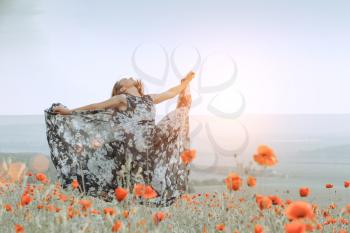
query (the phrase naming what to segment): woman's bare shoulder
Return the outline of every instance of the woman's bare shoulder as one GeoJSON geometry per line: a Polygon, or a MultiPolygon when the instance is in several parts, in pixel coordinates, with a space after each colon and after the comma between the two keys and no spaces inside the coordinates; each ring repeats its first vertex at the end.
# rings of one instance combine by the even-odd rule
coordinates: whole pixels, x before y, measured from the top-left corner
{"type": "Polygon", "coordinates": [[[103,102],[99,103],[101,108],[107,108],[118,109],[122,108],[127,104],[127,100],[125,95],[124,94],[121,94],[113,96],[107,100],[103,102]]]}
{"type": "Polygon", "coordinates": [[[102,101],[102,105],[104,103],[105,105],[112,106],[116,107],[120,105],[124,105],[126,102],[126,96],[123,94],[119,94],[121,95],[116,95],[111,97],[105,101],[103,103],[102,101]]]}
{"type": "Polygon", "coordinates": [[[126,94],[117,94],[119,95],[112,96],[110,99],[115,101],[122,102],[126,102],[127,98],[126,99],[126,94]]]}

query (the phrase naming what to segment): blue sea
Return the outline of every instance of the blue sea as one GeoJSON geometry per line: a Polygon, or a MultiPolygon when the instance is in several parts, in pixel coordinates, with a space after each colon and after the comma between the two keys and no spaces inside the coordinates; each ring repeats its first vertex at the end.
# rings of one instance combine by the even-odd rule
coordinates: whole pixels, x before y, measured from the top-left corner
{"type": "MultiPolygon", "coordinates": [[[[301,180],[310,179],[314,182],[339,182],[345,179],[350,179],[350,115],[244,115],[240,119],[247,129],[249,136],[248,146],[238,156],[238,160],[242,162],[250,162],[258,144],[266,144],[274,148],[279,160],[278,165],[268,171],[273,174],[288,178],[296,178],[301,180]]],[[[0,153],[26,153],[41,153],[49,155],[49,149],[46,136],[45,120],[43,115],[24,115],[0,116],[0,153]]],[[[193,174],[198,174],[197,179],[218,178],[224,175],[227,170],[236,166],[236,161],[233,156],[221,156],[213,149],[212,142],[208,138],[203,126],[201,132],[191,136],[191,146],[197,150],[197,156],[194,165],[193,174]],[[217,167],[216,172],[208,172],[207,168],[213,165],[217,167]],[[203,173],[199,170],[204,168],[203,173]],[[214,164],[215,156],[217,160],[214,164]]],[[[191,130],[197,130],[198,125],[209,125],[218,144],[227,148],[241,140],[242,134],[240,130],[225,124],[232,124],[225,122],[221,124],[217,118],[209,116],[190,116],[191,130]]]]}
{"type": "Polygon", "coordinates": [[[0,152],[8,152],[12,153],[19,152],[27,152],[42,153],[49,154],[49,149],[46,137],[46,129],[44,117],[43,115],[14,115],[12,116],[0,116],[0,152]]]}

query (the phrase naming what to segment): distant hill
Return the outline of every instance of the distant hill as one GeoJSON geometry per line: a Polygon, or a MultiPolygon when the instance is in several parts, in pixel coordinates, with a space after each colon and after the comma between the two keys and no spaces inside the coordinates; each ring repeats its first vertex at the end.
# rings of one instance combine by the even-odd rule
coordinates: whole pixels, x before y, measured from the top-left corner
{"type": "Polygon", "coordinates": [[[303,150],[299,151],[302,153],[307,153],[311,155],[334,155],[336,154],[337,156],[342,155],[347,155],[350,159],[350,144],[347,144],[343,145],[331,146],[325,147],[321,147],[316,149],[310,150],[303,150]]]}
{"type": "Polygon", "coordinates": [[[349,164],[350,166],[350,144],[345,144],[343,145],[331,146],[325,147],[321,147],[316,149],[306,150],[300,150],[297,156],[293,157],[294,160],[303,161],[303,162],[307,161],[315,163],[319,163],[340,164],[349,164]]]}

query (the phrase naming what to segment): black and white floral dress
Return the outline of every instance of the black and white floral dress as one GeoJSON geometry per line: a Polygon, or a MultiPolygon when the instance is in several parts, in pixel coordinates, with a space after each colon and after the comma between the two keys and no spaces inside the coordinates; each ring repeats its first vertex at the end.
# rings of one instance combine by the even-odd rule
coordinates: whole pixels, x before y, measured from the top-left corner
{"type": "Polygon", "coordinates": [[[57,177],[61,183],[63,188],[67,188],[74,179],[78,180],[80,189],[89,195],[109,201],[113,199],[115,188],[120,186],[128,187],[131,192],[135,183],[150,184],[159,196],[148,201],[156,206],[169,206],[186,191],[188,183],[189,166],[183,163],[180,156],[183,151],[190,148],[189,131],[189,118],[188,113],[192,102],[188,101],[185,105],[181,102],[183,97],[190,99],[189,87],[179,96],[177,108],[169,113],[156,124],[155,119],[155,108],[150,95],[136,96],[129,94],[125,94],[127,101],[127,108],[124,112],[111,109],[103,110],[91,110],[75,111],[69,115],[64,115],[53,113],[53,107],[61,103],[53,103],[51,107],[44,111],[45,115],[47,139],[50,149],[50,155],[57,172],[57,177]]]}

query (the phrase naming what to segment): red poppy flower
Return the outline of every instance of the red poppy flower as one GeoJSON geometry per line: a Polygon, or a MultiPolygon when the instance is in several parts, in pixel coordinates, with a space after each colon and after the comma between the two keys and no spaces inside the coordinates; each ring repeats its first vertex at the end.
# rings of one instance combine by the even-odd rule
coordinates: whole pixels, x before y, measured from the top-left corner
{"type": "Polygon", "coordinates": [[[41,182],[44,183],[48,183],[48,179],[46,175],[43,173],[37,173],[36,175],[36,179],[41,182]]]}
{"type": "Polygon", "coordinates": [[[126,218],[128,218],[129,215],[129,211],[128,210],[124,210],[123,212],[123,216],[126,218]]]}
{"type": "Polygon", "coordinates": [[[12,206],[10,204],[6,204],[5,203],[4,208],[7,212],[12,212],[13,210],[12,206]]]}
{"type": "Polygon", "coordinates": [[[207,233],[206,224],[204,224],[202,229],[202,233],[207,233]]]}
{"type": "Polygon", "coordinates": [[[285,225],[285,233],[306,233],[306,225],[304,223],[296,222],[298,221],[293,221],[293,222],[286,224],[285,225]]]}
{"type": "Polygon", "coordinates": [[[219,231],[224,231],[225,229],[225,225],[223,224],[217,224],[216,226],[216,230],[219,231]]]}
{"type": "Polygon", "coordinates": [[[79,203],[81,206],[83,210],[87,210],[88,209],[92,206],[92,202],[89,200],[83,199],[79,201],[79,203]]]}
{"type": "Polygon", "coordinates": [[[158,195],[152,187],[153,186],[141,184],[135,184],[134,187],[133,191],[136,196],[138,197],[142,197],[146,199],[150,199],[156,197],[158,195]]]}
{"type": "Polygon", "coordinates": [[[272,200],[268,197],[266,196],[262,196],[264,197],[259,198],[257,201],[258,206],[260,210],[266,209],[270,208],[272,204],[272,200]]]}
{"type": "Polygon", "coordinates": [[[252,176],[248,176],[247,179],[247,184],[249,187],[253,187],[256,186],[256,178],[252,176]]]}
{"type": "Polygon", "coordinates": [[[22,194],[21,202],[21,206],[28,205],[30,202],[31,204],[32,199],[28,194],[24,194],[23,196],[22,194]]]}
{"type": "Polygon", "coordinates": [[[100,213],[100,211],[95,209],[93,209],[89,212],[96,215],[99,215],[100,213]]]}
{"type": "Polygon", "coordinates": [[[105,207],[107,208],[104,208],[104,213],[107,215],[111,215],[112,216],[116,214],[116,213],[115,209],[109,207],[105,207]]]}
{"type": "Polygon", "coordinates": [[[196,150],[192,149],[190,150],[186,150],[181,154],[181,158],[183,162],[187,165],[188,164],[195,158],[196,154],[196,150]]]}
{"type": "Polygon", "coordinates": [[[257,150],[256,154],[254,155],[253,156],[254,161],[263,166],[274,166],[278,161],[273,150],[267,146],[265,145],[260,145],[257,150]]]}
{"type": "Polygon", "coordinates": [[[346,207],[346,211],[349,215],[350,213],[350,205],[349,203],[346,207]]]}
{"type": "Polygon", "coordinates": [[[306,202],[302,201],[295,201],[288,205],[288,206],[285,211],[285,213],[287,217],[289,220],[293,220],[303,218],[313,219],[314,218],[314,214],[313,210],[312,205],[306,202]]]}
{"type": "Polygon", "coordinates": [[[121,187],[119,187],[115,189],[115,193],[116,199],[120,202],[124,200],[127,196],[128,194],[128,190],[125,189],[121,187]]]}
{"type": "Polygon", "coordinates": [[[261,225],[257,224],[256,226],[255,224],[254,233],[263,233],[263,227],[261,225]]]}
{"type": "Polygon", "coordinates": [[[165,216],[163,212],[160,211],[153,214],[153,220],[155,224],[157,224],[163,220],[165,216]]]}
{"type": "Polygon", "coordinates": [[[112,232],[117,232],[121,229],[122,225],[122,222],[119,220],[115,221],[115,222],[112,227],[112,232]]]}
{"type": "Polygon", "coordinates": [[[79,186],[79,184],[77,180],[75,178],[72,183],[72,187],[73,189],[77,189],[79,186]]]}
{"type": "Polygon", "coordinates": [[[64,202],[68,200],[68,197],[64,194],[60,193],[58,196],[59,200],[62,200],[60,201],[64,202]]]}
{"type": "Polygon", "coordinates": [[[230,172],[225,180],[226,186],[228,190],[232,190],[236,191],[239,190],[242,184],[242,180],[241,180],[240,176],[239,176],[235,173],[234,172],[230,172]]]}
{"type": "Polygon", "coordinates": [[[273,205],[282,205],[283,203],[282,199],[275,195],[270,195],[269,197],[271,200],[273,205]]]}
{"type": "Polygon", "coordinates": [[[301,187],[299,190],[299,193],[301,197],[307,197],[308,196],[310,192],[309,188],[305,187],[301,187]]]}
{"type": "Polygon", "coordinates": [[[150,185],[146,185],[145,187],[145,191],[143,197],[147,199],[149,199],[157,197],[157,194],[154,190],[150,185]]]}
{"type": "Polygon", "coordinates": [[[23,226],[19,224],[15,224],[15,232],[18,233],[23,233],[24,231],[24,227],[23,226]]]}
{"type": "Polygon", "coordinates": [[[144,192],[145,185],[143,184],[135,184],[134,187],[133,191],[135,195],[135,196],[139,197],[143,196],[144,192]]]}

